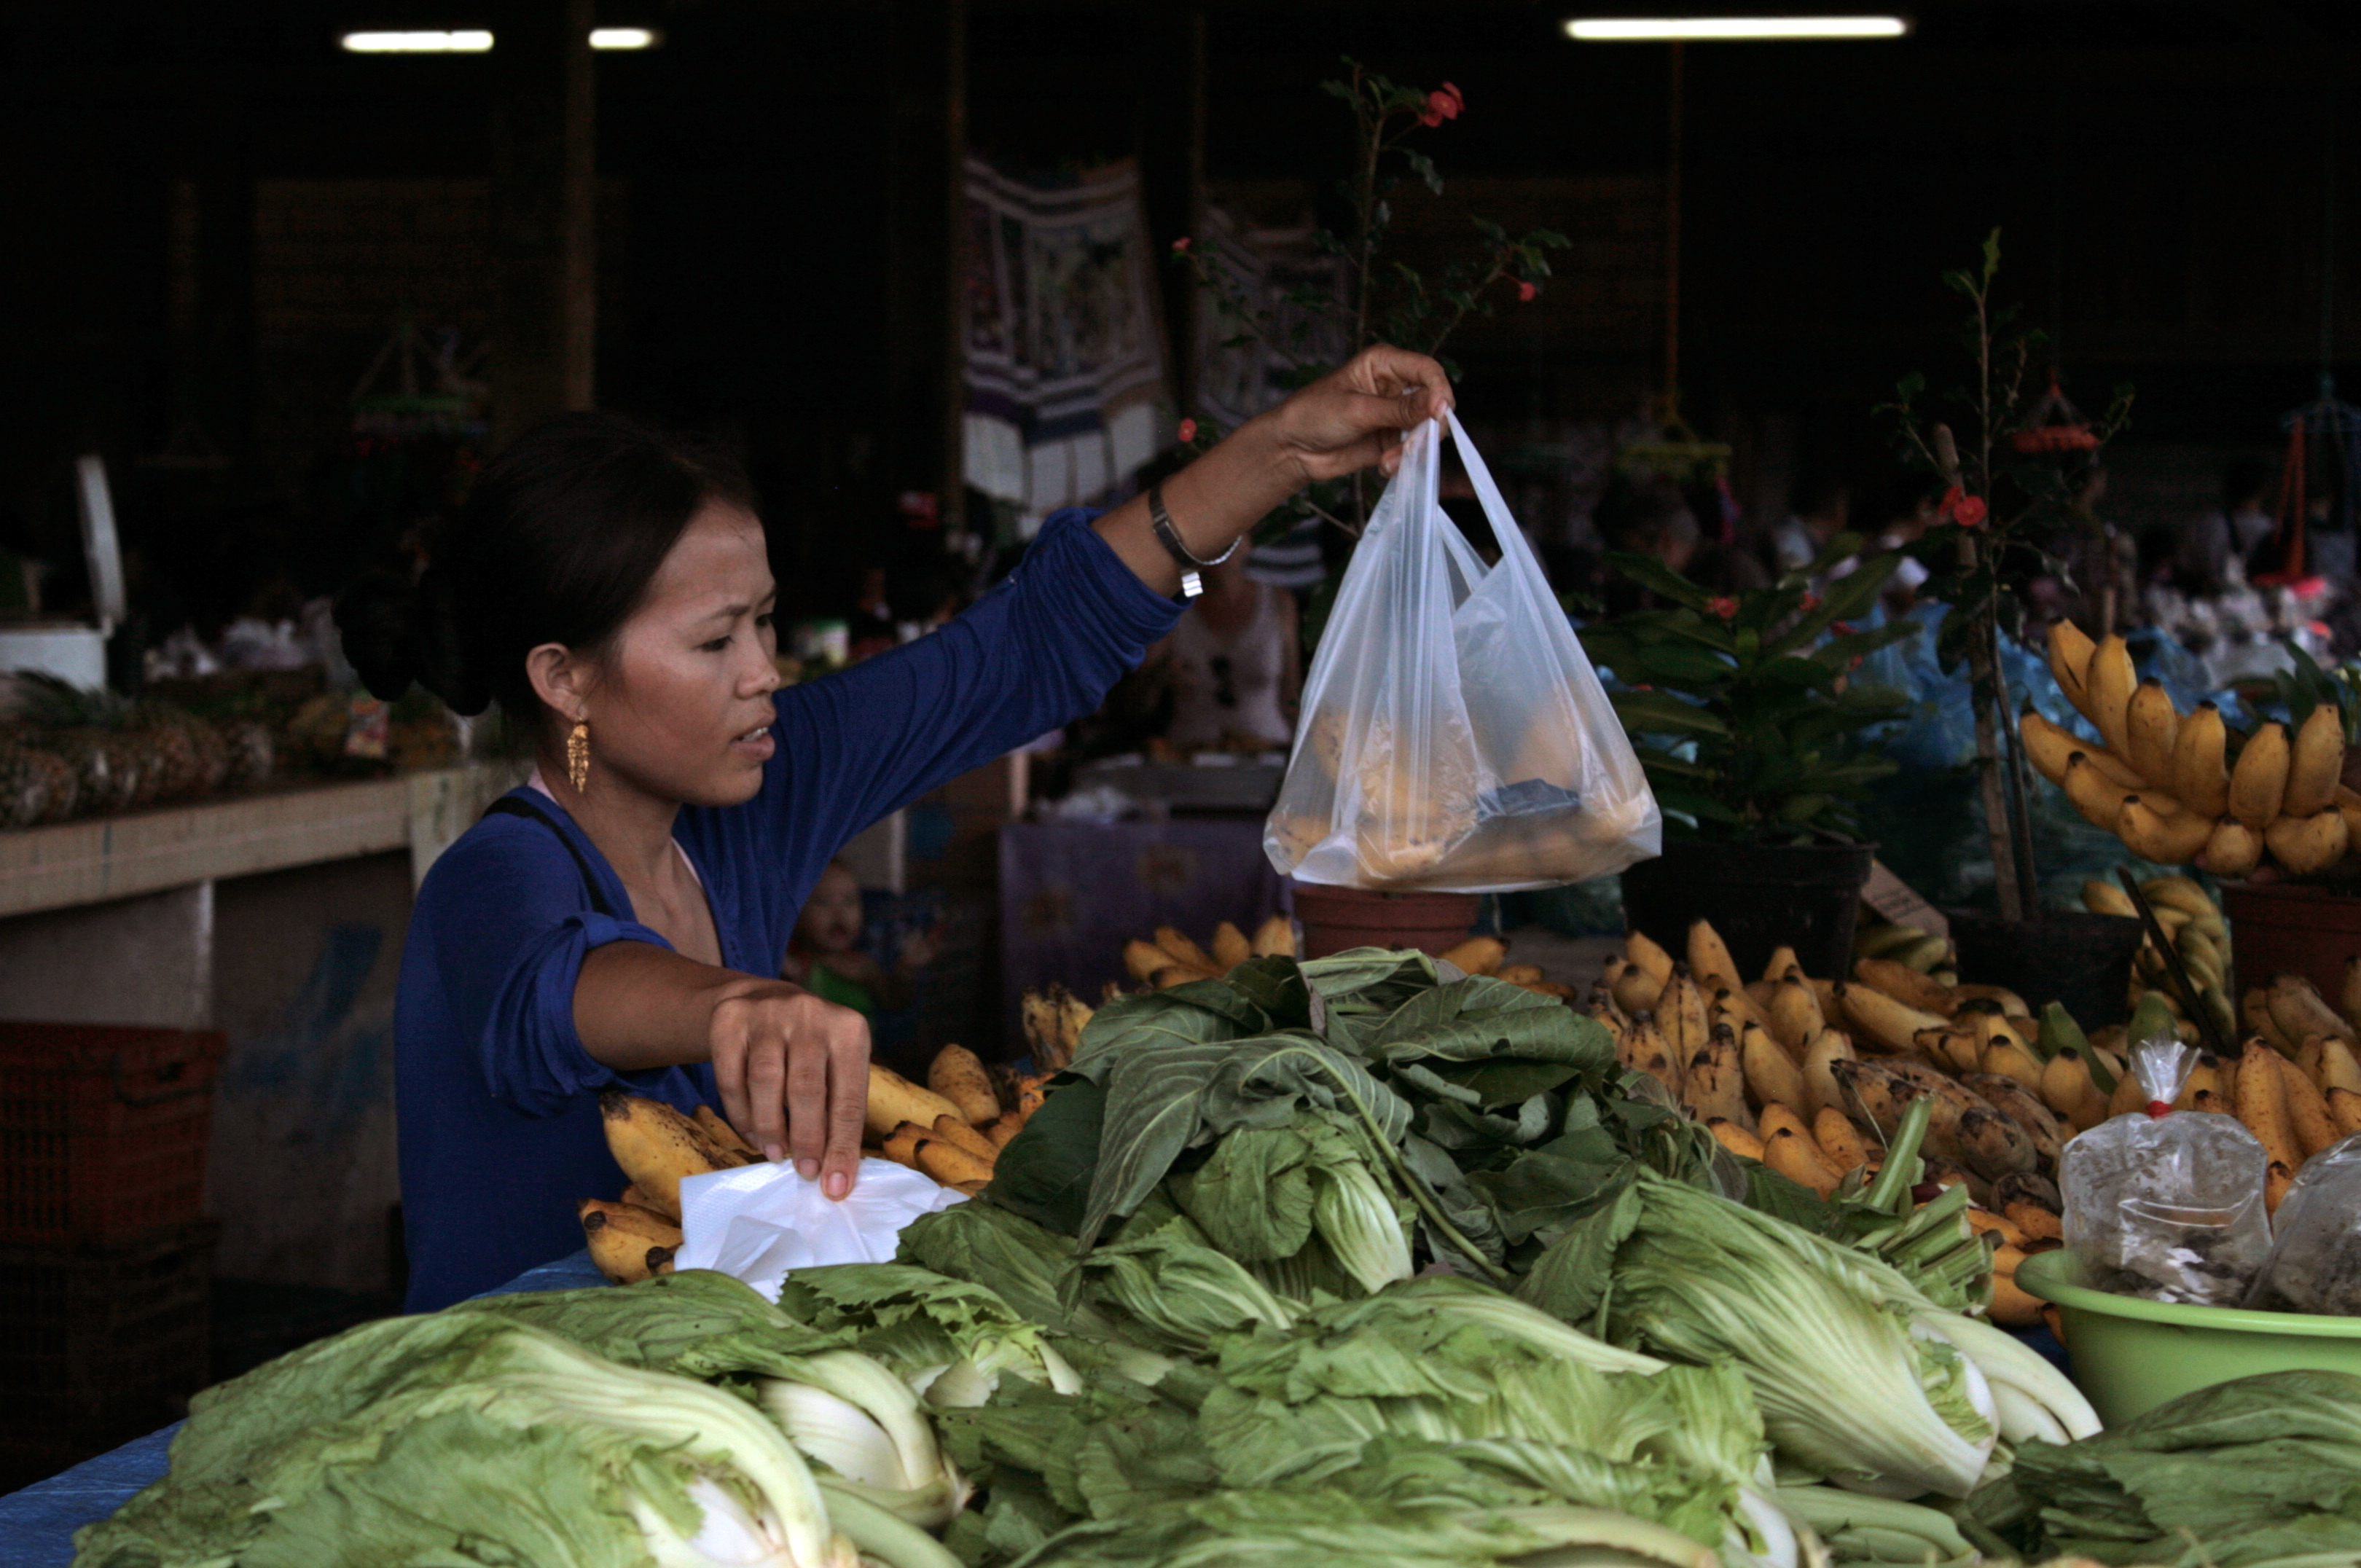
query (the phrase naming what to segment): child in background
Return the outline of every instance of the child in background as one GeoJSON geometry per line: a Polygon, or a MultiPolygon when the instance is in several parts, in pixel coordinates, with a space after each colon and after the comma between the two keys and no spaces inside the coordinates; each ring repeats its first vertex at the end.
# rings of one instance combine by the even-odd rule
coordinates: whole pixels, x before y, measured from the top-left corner
{"type": "Polygon", "coordinates": [[[860,887],[854,874],[842,861],[832,861],[823,871],[801,913],[782,969],[782,976],[825,1000],[872,1015],[881,1011],[899,1012],[910,1006],[916,976],[933,958],[932,941],[926,932],[915,932],[904,941],[894,972],[888,972],[860,947],[865,918],[860,887]]]}

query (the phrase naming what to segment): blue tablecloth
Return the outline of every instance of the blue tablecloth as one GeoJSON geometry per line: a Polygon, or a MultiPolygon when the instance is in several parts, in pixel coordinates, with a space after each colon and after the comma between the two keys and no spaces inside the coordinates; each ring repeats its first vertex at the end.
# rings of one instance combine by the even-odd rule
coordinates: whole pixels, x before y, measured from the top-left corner
{"type": "MultiPolygon", "coordinates": [[[[0,1499],[0,1568],[66,1568],[73,1557],[72,1534],[83,1525],[110,1516],[134,1495],[166,1474],[169,1445],[181,1426],[179,1422],[0,1499]]],[[[567,1289],[604,1283],[585,1252],[529,1271],[489,1295],[567,1289]]]]}

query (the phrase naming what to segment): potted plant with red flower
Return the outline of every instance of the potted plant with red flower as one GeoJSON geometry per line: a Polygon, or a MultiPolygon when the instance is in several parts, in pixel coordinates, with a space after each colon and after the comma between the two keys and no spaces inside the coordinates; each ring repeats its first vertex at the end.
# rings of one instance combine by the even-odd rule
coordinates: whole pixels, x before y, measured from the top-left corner
{"type": "Polygon", "coordinates": [[[1968,439],[1920,409],[1926,379],[1916,372],[1899,382],[1895,400],[1878,411],[1891,420],[1904,458],[1945,484],[1938,521],[1916,550],[1933,576],[1920,592],[1948,606],[1937,649],[1947,668],[1965,664],[1969,674],[1984,828],[1995,868],[1998,916],[1974,914],[1952,917],[1962,964],[1985,981],[2010,985],[2038,1005],[2053,969],[2061,976],[2128,963],[2138,940],[2136,924],[2114,917],[2039,910],[2027,805],[2027,765],[2016,742],[2014,703],[1999,658],[2002,638],[2023,639],[2025,609],[2014,584],[2042,574],[2071,581],[2068,565],[2049,553],[2052,540],[2097,529],[2087,502],[2100,450],[2127,422],[2132,390],[2118,387],[2101,420],[2086,421],[2063,399],[2053,367],[2036,393],[2028,377],[2046,342],[2042,334],[2013,325],[2014,310],[1994,302],[2000,230],[1984,240],[1980,269],[1948,271],[1943,283],[1971,303],[1963,337],[1973,362],[1973,380],[1948,394],[1968,439]]]}
{"type": "Polygon", "coordinates": [[[1905,713],[1902,695],[1859,679],[1867,655],[1915,631],[1908,623],[1861,627],[1902,557],[1891,553],[1872,556],[1828,582],[1861,541],[1840,534],[1810,566],[1787,574],[1768,588],[1717,597],[1653,555],[1615,553],[1609,561],[1664,604],[1582,630],[1584,651],[1610,680],[1609,696],[1645,770],[1665,820],[1664,854],[1622,873],[1629,924],[1678,951],[1691,920],[1709,918],[1749,973],[1759,969],[1780,944],[1793,945],[1809,973],[1848,973],[1855,904],[1870,870],[1872,846],[1859,841],[1857,810],[1872,784],[1896,769],[1873,749],[1872,731],[1905,713]]]}

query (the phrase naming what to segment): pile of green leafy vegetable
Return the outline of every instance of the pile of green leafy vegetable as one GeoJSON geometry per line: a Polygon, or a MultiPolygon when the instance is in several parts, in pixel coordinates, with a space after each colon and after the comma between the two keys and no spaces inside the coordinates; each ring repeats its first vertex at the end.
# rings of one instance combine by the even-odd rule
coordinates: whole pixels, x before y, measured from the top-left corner
{"type": "Polygon", "coordinates": [[[1598,1021],[1549,998],[1485,976],[1445,980],[1427,954],[1358,949],[1316,960],[1260,957],[1218,978],[1110,1002],[1091,1020],[1067,1078],[1001,1156],[990,1201],[1078,1241],[1084,1249],[1159,1190],[1224,1252],[1269,1282],[1368,1288],[1411,1274],[1420,1255],[1497,1284],[1510,1284],[1576,1214],[1642,1164],[1678,1179],[1741,1192],[1745,1179],[1717,1142],[1617,1063],[1611,1037],[1598,1021]]]}
{"type": "Polygon", "coordinates": [[[2184,1395],[2104,1433],[2070,1444],[2029,1443],[2019,1451],[2013,1472],[1981,1489],[1971,1500],[1974,1520],[2029,1558],[2060,1552],[2111,1564],[2150,1564],[2183,1568],[2320,1568],[2361,1562],[2361,1376],[2323,1370],[2289,1370],[2240,1378],[2184,1395]]]}

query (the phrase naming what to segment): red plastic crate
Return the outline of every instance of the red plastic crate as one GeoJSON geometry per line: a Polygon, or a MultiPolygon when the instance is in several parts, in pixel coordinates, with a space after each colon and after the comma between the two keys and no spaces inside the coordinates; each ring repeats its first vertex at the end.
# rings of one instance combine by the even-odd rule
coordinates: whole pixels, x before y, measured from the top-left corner
{"type": "Polygon", "coordinates": [[[19,1245],[82,1245],[118,1239],[195,1221],[201,1216],[214,1085],[226,1046],[223,1034],[133,1026],[0,1022],[0,1242],[19,1245]]]}

